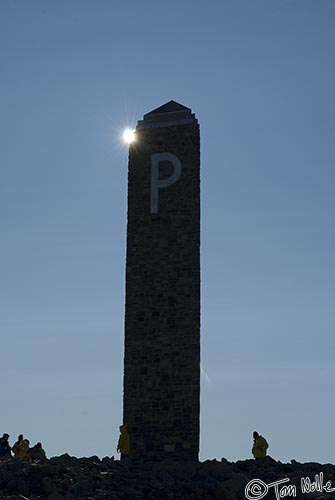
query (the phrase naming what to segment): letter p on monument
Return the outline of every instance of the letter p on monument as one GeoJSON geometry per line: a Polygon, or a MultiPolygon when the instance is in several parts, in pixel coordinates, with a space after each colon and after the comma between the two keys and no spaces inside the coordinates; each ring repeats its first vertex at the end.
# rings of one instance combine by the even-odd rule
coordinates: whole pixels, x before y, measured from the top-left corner
{"type": "Polygon", "coordinates": [[[146,114],[136,125],[135,141],[129,145],[126,278],[123,399],[123,421],[126,425],[130,438],[130,450],[133,457],[164,460],[198,460],[199,445],[200,385],[200,138],[198,121],[190,109],[173,100],[146,114]]]}
{"type": "Polygon", "coordinates": [[[166,188],[170,186],[176,182],[181,174],[182,168],[180,160],[174,154],[168,153],[157,153],[151,155],[151,207],[150,211],[152,214],[158,212],[158,205],[159,189],[166,188]],[[170,162],[173,166],[173,173],[168,177],[164,179],[159,179],[159,164],[164,161],[170,162]]]}

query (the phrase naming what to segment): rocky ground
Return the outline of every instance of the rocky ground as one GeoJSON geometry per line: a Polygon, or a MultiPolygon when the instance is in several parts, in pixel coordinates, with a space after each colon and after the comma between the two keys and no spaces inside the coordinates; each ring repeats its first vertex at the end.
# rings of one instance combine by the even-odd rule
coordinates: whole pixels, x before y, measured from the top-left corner
{"type": "Polygon", "coordinates": [[[79,459],[68,455],[52,458],[45,464],[31,464],[23,459],[9,459],[0,462],[0,499],[13,500],[132,500],[257,500],[263,498],[270,500],[282,498],[292,498],[316,500],[335,500],[335,466],[331,464],[322,465],[315,463],[299,463],[293,460],[289,465],[277,462],[270,457],[264,459],[239,461],[232,464],[225,459],[208,461],[201,463],[119,462],[107,457],[101,460],[97,457],[79,459]],[[271,486],[269,484],[286,479],[286,482],[271,486]]]}

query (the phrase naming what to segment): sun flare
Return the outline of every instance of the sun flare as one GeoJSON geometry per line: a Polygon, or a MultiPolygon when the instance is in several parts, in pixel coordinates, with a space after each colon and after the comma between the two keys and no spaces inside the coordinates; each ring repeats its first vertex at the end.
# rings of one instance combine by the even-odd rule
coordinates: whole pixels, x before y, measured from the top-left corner
{"type": "Polygon", "coordinates": [[[128,128],[124,131],[123,136],[123,140],[128,144],[130,144],[135,141],[135,131],[128,128]]]}

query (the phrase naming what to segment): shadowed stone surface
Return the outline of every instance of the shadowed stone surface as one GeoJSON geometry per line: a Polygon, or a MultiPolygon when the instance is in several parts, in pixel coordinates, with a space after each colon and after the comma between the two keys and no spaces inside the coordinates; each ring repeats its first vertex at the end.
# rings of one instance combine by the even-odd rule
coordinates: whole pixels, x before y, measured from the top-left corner
{"type": "Polygon", "coordinates": [[[126,287],[124,381],[124,422],[129,431],[132,456],[158,455],[161,459],[173,456],[186,459],[198,460],[199,444],[200,343],[200,157],[199,126],[190,109],[173,101],[144,116],[144,120],[138,123],[135,142],[131,144],[129,152],[126,287]],[[162,159],[158,162],[158,178],[156,188],[153,182],[153,154],[162,159]],[[160,183],[176,174],[179,162],[181,166],[180,176],[167,187],[161,187],[160,183]],[[157,195],[157,209],[153,209],[153,194],[157,195]]]}
{"type": "MultiPolygon", "coordinates": [[[[258,460],[247,460],[231,463],[224,459],[219,462],[215,460],[201,463],[193,462],[149,462],[133,461],[126,463],[115,461],[107,457],[101,460],[97,457],[79,459],[68,455],[53,458],[46,464],[30,464],[23,459],[0,461],[0,498],[7,500],[182,500],[246,500],[245,489],[250,481],[257,478],[268,484],[289,477],[288,484],[296,486],[296,499],[317,500],[334,500],[334,493],[316,491],[301,493],[301,478],[309,477],[311,483],[315,481],[315,476],[322,472],[324,476],[324,486],[329,480],[335,488],[335,466],[330,464],[306,463],[299,463],[294,460],[287,464],[277,462],[270,457],[258,460]]],[[[275,500],[275,488],[270,488],[268,493],[264,496],[265,500],[275,500]]]]}

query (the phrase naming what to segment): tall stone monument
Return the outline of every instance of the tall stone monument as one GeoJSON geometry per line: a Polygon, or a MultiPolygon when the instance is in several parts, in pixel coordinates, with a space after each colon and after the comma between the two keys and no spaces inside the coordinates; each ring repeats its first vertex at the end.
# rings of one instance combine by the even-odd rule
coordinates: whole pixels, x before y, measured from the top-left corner
{"type": "Polygon", "coordinates": [[[200,150],[199,125],[191,109],[171,101],[147,114],[137,124],[134,141],[129,147],[127,246],[126,275],[124,386],[124,423],[129,431],[132,456],[151,456],[179,458],[185,460],[198,460],[199,446],[200,348],[200,150]]]}

